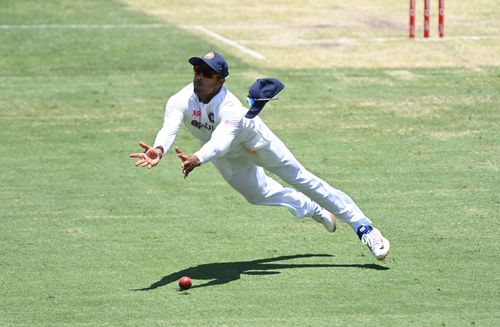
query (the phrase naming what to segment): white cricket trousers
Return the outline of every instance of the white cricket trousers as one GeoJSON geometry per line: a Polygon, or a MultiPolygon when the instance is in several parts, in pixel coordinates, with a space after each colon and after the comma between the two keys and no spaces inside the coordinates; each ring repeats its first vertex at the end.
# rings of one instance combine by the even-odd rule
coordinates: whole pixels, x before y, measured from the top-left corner
{"type": "Polygon", "coordinates": [[[371,225],[371,222],[349,196],[341,191],[336,189],[304,168],[278,137],[274,136],[273,140],[267,146],[251,152],[244,152],[240,155],[235,157],[225,157],[214,160],[213,163],[226,181],[236,190],[245,197],[249,203],[260,205],[283,206],[298,218],[311,217],[319,205],[324,208],[349,225],[355,230],[361,225],[371,225]],[[284,187],[272,178],[267,176],[264,169],[274,173],[294,188],[284,187]]]}

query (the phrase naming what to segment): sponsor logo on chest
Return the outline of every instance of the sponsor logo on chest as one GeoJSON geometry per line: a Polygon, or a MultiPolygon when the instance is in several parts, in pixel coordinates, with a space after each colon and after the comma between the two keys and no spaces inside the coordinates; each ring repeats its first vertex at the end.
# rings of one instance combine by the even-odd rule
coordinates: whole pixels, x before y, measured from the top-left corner
{"type": "Polygon", "coordinates": [[[203,128],[209,131],[213,131],[215,128],[215,126],[210,124],[208,124],[208,122],[203,123],[199,121],[195,120],[192,120],[191,123],[191,125],[199,129],[201,129],[203,128]]]}
{"type": "MultiPolygon", "coordinates": [[[[193,126],[201,130],[201,129],[205,129],[209,131],[213,131],[216,127],[212,124],[209,124],[209,122],[203,122],[202,119],[202,113],[201,109],[193,109],[192,112],[192,117],[197,119],[192,119],[191,124],[193,126]]],[[[210,123],[214,123],[214,114],[209,112],[208,117],[210,123]]]]}

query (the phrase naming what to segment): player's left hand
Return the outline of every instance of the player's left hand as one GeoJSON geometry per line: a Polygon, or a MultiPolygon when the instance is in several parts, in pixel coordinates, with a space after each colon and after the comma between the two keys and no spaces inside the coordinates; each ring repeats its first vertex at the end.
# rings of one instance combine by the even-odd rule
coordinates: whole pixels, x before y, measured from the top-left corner
{"type": "Polygon", "coordinates": [[[133,153],[129,155],[129,157],[138,159],[135,164],[135,166],[139,166],[144,167],[150,169],[156,166],[159,162],[163,153],[162,149],[157,148],[153,148],[153,147],[141,141],[139,144],[145,151],[141,153],[133,153]]]}
{"type": "Polygon", "coordinates": [[[181,166],[182,170],[183,175],[184,173],[184,178],[188,178],[187,177],[191,171],[192,171],[197,167],[201,165],[201,163],[198,157],[194,155],[189,155],[178,147],[175,147],[175,151],[182,162],[181,166]]]}

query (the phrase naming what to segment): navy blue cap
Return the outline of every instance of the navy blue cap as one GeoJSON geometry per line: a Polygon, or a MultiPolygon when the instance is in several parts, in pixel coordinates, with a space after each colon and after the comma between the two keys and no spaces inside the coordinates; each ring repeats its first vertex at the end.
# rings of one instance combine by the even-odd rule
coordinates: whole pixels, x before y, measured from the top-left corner
{"type": "Polygon", "coordinates": [[[223,57],[219,54],[215,52],[210,52],[201,57],[192,57],[188,60],[192,65],[196,65],[200,62],[204,62],[206,64],[216,72],[220,77],[224,78],[228,76],[229,72],[227,63],[223,57]]]}
{"type": "Polygon", "coordinates": [[[261,111],[266,103],[274,98],[279,92],[285,88],[285,85],[278,80],[274,78],[265,78],[261,79],[257,79],[254,83],[250,88],[248,97],[251,108],[244,117],[251,119],[258,115],[261,111]]]}

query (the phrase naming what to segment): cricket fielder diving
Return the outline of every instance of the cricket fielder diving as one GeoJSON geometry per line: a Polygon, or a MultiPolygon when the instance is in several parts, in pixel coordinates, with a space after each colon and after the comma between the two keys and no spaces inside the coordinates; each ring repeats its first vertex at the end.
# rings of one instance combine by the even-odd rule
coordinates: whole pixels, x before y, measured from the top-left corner
{"type": "Polygon", "coordinates": [[[144,152],[130,154],[130,157],[138,159],[134,165],[149,168],[155,168],[173,145],[180,128],[183,123],[192,135],[200,141],[201,148],[191,155],[175,146],[175,151],[182,162],[182,172],[185,178],[196,168],[211,162],[217,169],[225,180],[249,202],[258,205],[268,205],[285,207],[298,218],[310,217],[323,225],[328,232],[335,232],[337,218],[350,225],[362,241],[377,259],[382,260],[387,256],[390,250],[390,243],[372,223],[348,195],[330,185],[310,172],[300,164],[283,142],[269,129],[258,115],[266,103],[285,87],[280,81],[270,78],[257,80],[249,90],[250,111],[224,86],[229,70],[226,60],[218,53],[210,52],[202,57],[193,57],[188,60],[194,70],[193,82],[187,85],[168,99],[166,106],[163,125],[157,135],[153,146],[140,142],[144,152]],[[265,170],[273,172],[294,188],[285,187],[267,175],[265,170]]]}

